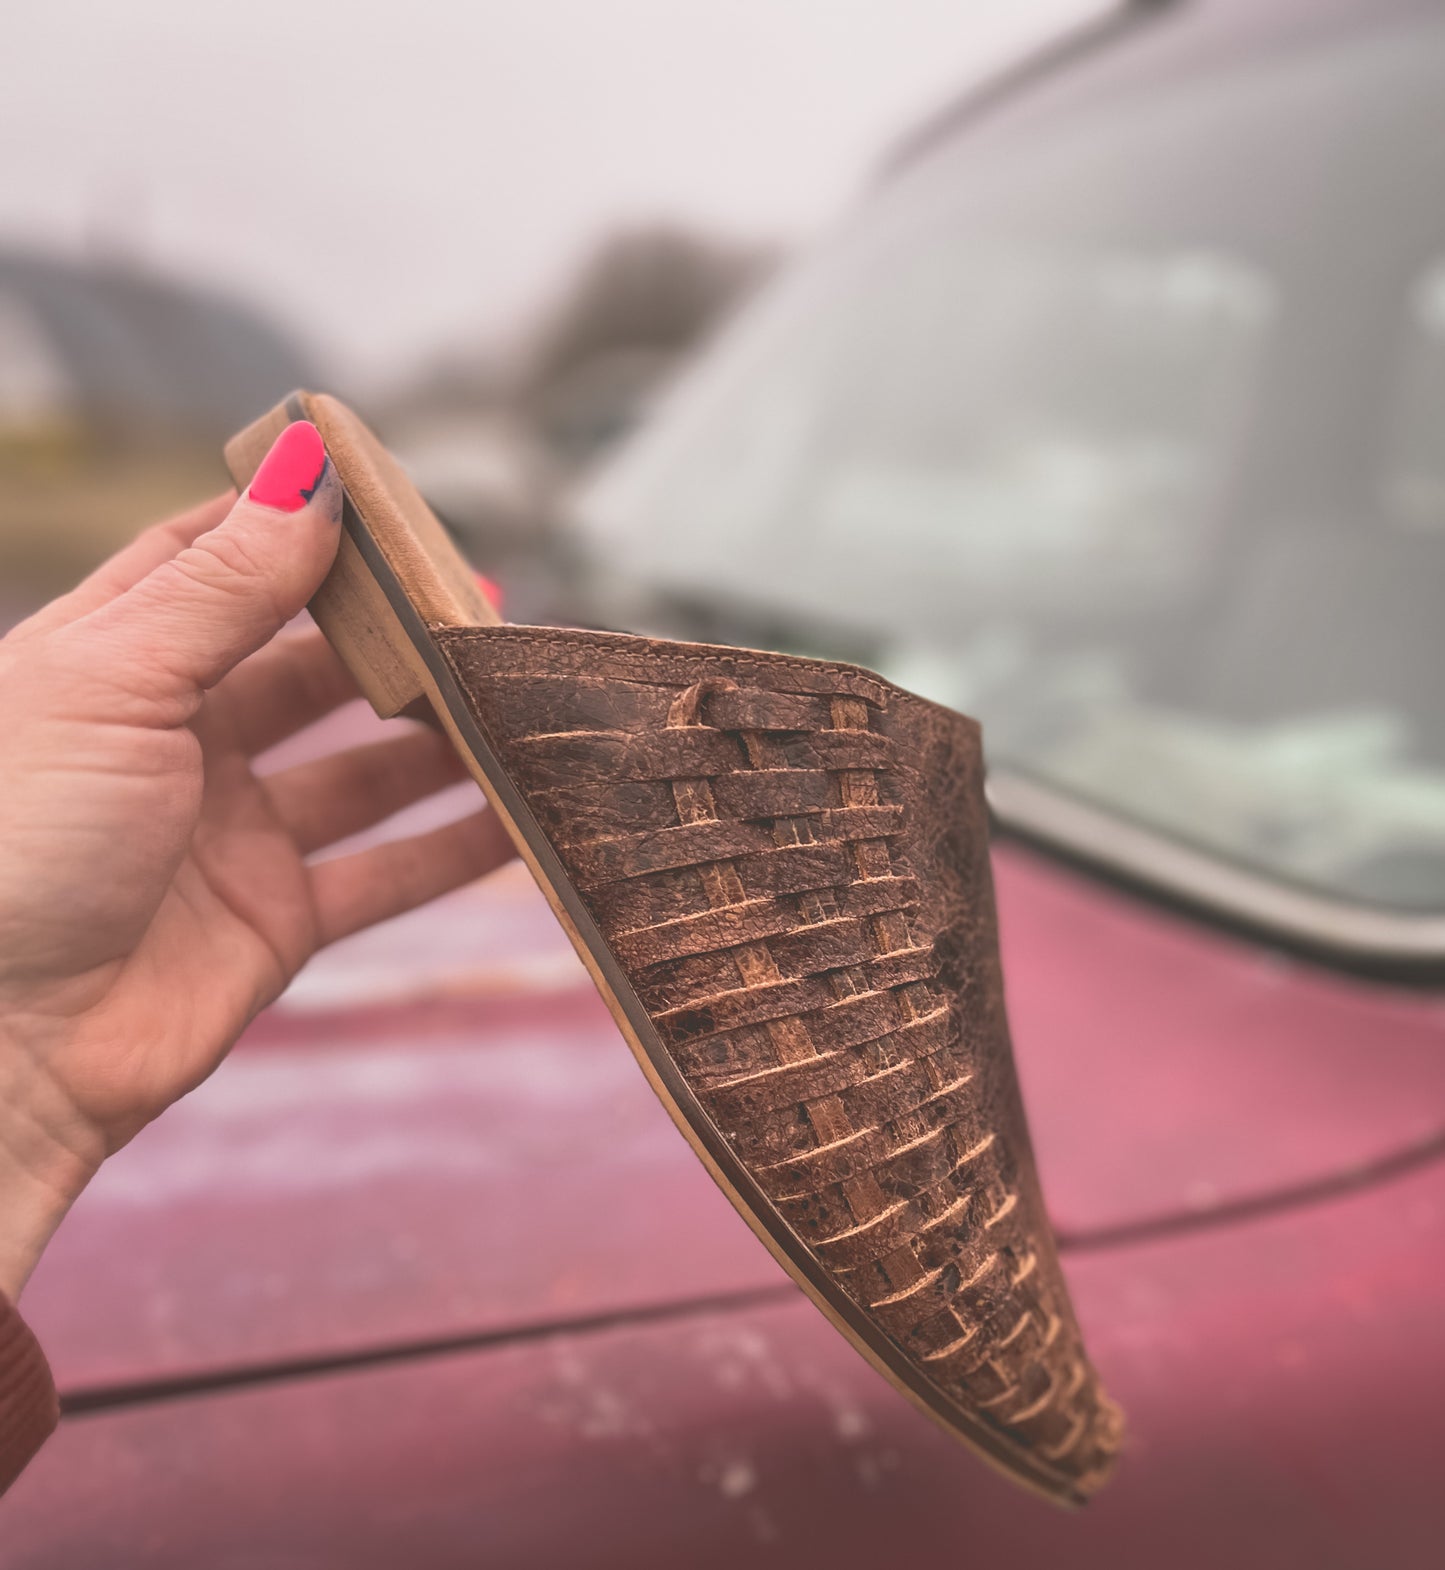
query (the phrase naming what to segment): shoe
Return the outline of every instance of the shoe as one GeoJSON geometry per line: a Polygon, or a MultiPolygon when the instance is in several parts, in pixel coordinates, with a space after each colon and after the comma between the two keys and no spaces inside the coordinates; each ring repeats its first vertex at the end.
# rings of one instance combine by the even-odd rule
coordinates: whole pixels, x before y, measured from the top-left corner
{"type": "Polygon", "coordinates": [[[1062,1501],[1082,1502],[1110,1471],[1122,1425],[1086,1356],[1043,1206],[1011,1055],[998,958],[978,725],[850,665],[600,632],[501,624],[437,520],[374,436],[337,400],[299,392],[231,442],[226,457],[243,487],[282,426],[303,417],[318,426],[345,489],[343,546],[312,611],[382,716],[429,705],[498,813],[562,922],[659,1098],[719,1185],[802,1289],[864,1356],[923,1408],[1009,1474],[1062,1501]]]}

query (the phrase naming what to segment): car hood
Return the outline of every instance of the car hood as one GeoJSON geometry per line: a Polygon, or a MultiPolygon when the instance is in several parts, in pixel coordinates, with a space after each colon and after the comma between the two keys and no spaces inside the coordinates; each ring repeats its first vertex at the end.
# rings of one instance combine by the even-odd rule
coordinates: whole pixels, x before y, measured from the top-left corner
{"type": "MultiPolygon", "coordinates": [[[[656,1101],[537,890],[519,866],[324,954],[250,1031],[220,1073],[114,1157],[79,1203],[38,1270],[24,1301],[66,1391],[83,1405],[147,1387],[379,1357],[627,1315],[666,1305],[790,1292],[783,1276],[705,1173],[656,1101]]],[[[1068,1252],[1137,1228],[1169,1230],[1288,1200],[1322,1184],[1353,1182],[1437,1138],[1445,1086],[1445,1001],[1331,976],[1204,929],[1008,844],[995,855],[1010,1015],[1044,1186],[1068,1252]]]]}

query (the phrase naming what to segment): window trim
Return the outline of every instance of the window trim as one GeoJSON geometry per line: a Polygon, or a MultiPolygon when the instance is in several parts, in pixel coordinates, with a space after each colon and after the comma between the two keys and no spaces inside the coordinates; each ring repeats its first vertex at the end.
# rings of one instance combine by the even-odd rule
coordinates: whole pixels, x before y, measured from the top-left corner
{"type": "Polygon", "coordinates": [[[1434,986],[1445,983],[1445,914],[1405,912],[1355,903],[1296,886],[1195,847],[1068,794],[1014,768],[990,769],[985,792],[998,828],[1120,884],[1161,898],[1181,909],[1331,967],[1395,981],[1434,986]]]}

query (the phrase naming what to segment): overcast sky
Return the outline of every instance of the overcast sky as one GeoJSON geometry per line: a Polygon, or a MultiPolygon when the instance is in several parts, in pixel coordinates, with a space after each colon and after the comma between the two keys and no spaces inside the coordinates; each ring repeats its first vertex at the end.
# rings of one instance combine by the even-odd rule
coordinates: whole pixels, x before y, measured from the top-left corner
{"type": "Polygon", "coordinates": [[[668,217],[747,239],[803,237],[840,210],[889,139],[976,76],[1100,5],[1093,0],[651,0],[157,0],[10,0],[4,26],[7,82],[0,98],[0,236],[75,250],[119,248],[170,270],[222,283],[269,307],[353,384],[402,373],[428,352],[505,333],[539,303],[590,240],[620,223],[668,217]]]}

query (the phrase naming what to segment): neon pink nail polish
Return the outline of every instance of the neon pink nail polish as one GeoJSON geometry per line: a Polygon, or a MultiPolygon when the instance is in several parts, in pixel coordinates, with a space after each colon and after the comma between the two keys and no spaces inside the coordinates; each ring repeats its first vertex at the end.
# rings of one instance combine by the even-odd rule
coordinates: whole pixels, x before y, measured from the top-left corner
{"type": "Polygon", "coordinates": [[[474,578],[479,588],[499,616],[503,614],[503,592],[500,586],[486,575],[480,572],[474,572],[474,578]]]}
{"type": "Polygon", "coordinates": [[[328,460],[322,438],[314,425],[306,421],[299,421],[291,424],[278,436],[250,483],[248,493],[250,500],[262,506],[288,513],[297,512],[312,499],[325,474],[328,460]]]}

